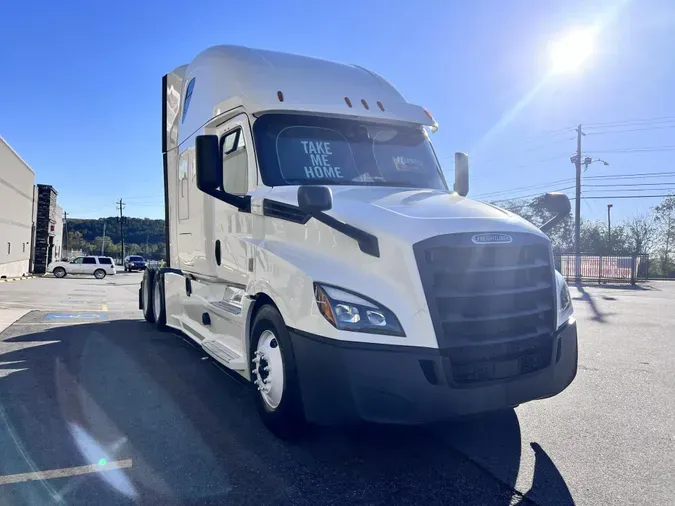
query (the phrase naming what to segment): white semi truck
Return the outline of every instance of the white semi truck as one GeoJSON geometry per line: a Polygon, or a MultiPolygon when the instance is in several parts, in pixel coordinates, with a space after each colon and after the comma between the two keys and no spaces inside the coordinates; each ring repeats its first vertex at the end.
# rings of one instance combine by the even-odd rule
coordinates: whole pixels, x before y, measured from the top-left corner
{"type": "MultiPolygon", "coordinates": [[[[203,51],[190,63],[163,76],[162,138],[168,267],[145,271],[138,300],[147,322],[181,331],[220,363],[253,383],[261,418],[278,435],[296,434],[305,421],[322,424],[357,422],[419,423],[511,407],[561,393],[574,379],[577,368],[577,329],[566,281],[554,269],[550,240],[541,230],[509,212],[465,198],[468,191],[468,158],[456,153],[454,191],[449,188],[428,137],[438,126],[429,111],[410,103],[383,77],[364,68],[284,53],[231,46],[216,46],[203,51]]],[[[547,228],[569,212],[569,200],[563,195],[547,194],[547,208],[558,213],[547,228]]]]}

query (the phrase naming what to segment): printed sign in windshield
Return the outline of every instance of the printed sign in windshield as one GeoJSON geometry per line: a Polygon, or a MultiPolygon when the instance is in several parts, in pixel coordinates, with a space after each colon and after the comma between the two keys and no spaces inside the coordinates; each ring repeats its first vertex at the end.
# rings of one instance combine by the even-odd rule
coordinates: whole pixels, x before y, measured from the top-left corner
{"type": "Polygon", "coordinates": [[[300,184],[373,185],[441,189],[447,189],[443,180],[432,149],[422,128],[371,124],[354,120],[295,115],[274,115],[259,117],[254,126],[254,133],[264,182],[270,186],[300,184]]]}
{"type": "Polygon", "coordinates": [[[339,132],[331,129],[301,126],[295,126],[284,129],[277,137],[277,154],[279,162],[279,167],[283,177],[288,180],[315,179],[351,180],[358,175],[355,162],[347,139],[339,132]]]}

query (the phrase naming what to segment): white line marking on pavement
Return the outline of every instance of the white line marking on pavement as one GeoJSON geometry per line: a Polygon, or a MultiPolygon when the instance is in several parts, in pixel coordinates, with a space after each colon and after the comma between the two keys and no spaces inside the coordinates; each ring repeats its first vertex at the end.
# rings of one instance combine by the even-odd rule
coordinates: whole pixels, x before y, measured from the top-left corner
{"type": "Polygon", "coordinates": [[[95,464],[84,466],[56,469],[52,470],[28,473],[0,476],[0,485],[40,480],[68,477],[105,471],[128,468],[132,467],[132,459],[108,462],[101,464],[95,464]]]}

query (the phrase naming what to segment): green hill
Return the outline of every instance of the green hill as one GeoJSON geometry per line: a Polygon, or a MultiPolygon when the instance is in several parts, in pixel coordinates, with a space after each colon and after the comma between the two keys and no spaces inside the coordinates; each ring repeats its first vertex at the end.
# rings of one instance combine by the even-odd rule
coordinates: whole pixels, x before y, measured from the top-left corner
{"type": "MultiPolygon", "coordinates": [[[[119,217],[110,217],[94,219],[82,219],[68,218],[67,223],[67,249],[80,250],[88,254],[100,254],[103,241],[104,225],[105,223],[105,254],[115,257],[121,257],[121,241],[119,217]]],[[[165,239],[164,220],[157,220],[142,218],[125,217],[123,222],[125,246],[125,254],[140,254],[151,259],[165,259],[165,239]]]]}

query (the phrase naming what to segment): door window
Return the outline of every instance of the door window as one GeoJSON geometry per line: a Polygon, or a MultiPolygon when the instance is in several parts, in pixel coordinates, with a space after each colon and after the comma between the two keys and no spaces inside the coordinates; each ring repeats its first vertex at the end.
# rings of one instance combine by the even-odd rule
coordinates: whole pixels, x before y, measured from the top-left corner
{"type": "Polygon", "coordinates": [[[225,134],[221,140],[223,167],[223,190],[229,193],[237,195],[245,195],[248,191],[248,162],[246,145],[244,132],[240,127],[234,130],[225,134]]]}
{"type": "Polygon", "coordinates": [[[70,263],[79,265],[83,263],[84,258],[83,257],[79,257],[75,259],[70,263]]]}
{"type": "Polygon", "coordinates": [[[97,263],[95,258],[93,257],[85,257],[82,263],[85,264],[95,264],[97,263]]]}

